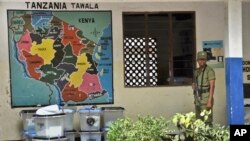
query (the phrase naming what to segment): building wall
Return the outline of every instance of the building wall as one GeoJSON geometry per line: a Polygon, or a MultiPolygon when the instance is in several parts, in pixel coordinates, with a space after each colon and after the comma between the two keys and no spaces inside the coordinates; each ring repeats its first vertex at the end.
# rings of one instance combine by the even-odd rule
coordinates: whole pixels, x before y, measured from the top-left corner
{"type": "Polygon", "coordinates": [[[243,58],[248,58],[248,60],[250,59],[249,54],[250,46],[250,42],[249,38],[250,34],[250,15],[246,13],[249,13],[250,11],[250,2],[244,2],[242,5],[242,9],[243,19],[242,17],[243,24],[242,29],[243,27],[243,58]]]}
{"type": "MultiPolygon", "coordinates": [[[[242,6],[243,18],[242,17],[243,24],[242,26],[243,30],[242,35],[243,33],[243,60],[246,61],[250,61],[249,53],[250,49],[250,42],[249,38],[250,34],[250,15],[248,14],[246,14],[250,12],[250,2],[244,2],[242,6]]],[[[246,71],[243,71],[243,83],[249,86],[250,83],[250,80],[248,78],[250,75],[249,69],[246,69],[246,71]]],[[[249,123],[250,121],[250,107],[245,106],[245,116],[245,123],[249,123]]],[[[245,105],[247,104],[248,106],[250,103],[250,97],[244,99],[244,101],[245,105]]],[[[243,67],[248,67],[250,66],[249,64],[245,65],[243,63],[243,67]]],[[[245,89],[249,89],[249,87],[248,88],[245,89]]],[[[247,93],[248,95],[250,94],[248,93],[247,93]]]]}
{"type": "MultiPolygon", "coordinates": [[[[99,3],[99,10],[112,10],[113,18],[113,61],[114,97],[114,104],[109,106],[121,106],[125,108],[125,115],[134,118],[138,115],[149,115],[169,117],[176,113],[182,113],[194,111],[193,98],[193,92],[191,86],[165,87],[141,88],[124,88],[123,51],[122,12],[141,11],[195,11],[196,15],[196,41],[197,51],[202,50],[202,41],[211,40],[225,40],[225,32],[227,25],[227,21],[226,14],[227,16],[226,4],[223,2],[190,2],[186,3],[182,2],[157,2],[107,2],[99,3]]],[[[0,21],[1,32],[0,39],[0,63],[1,67],[0,72],[0,122],[0,140],[16,140],[21,138],[21,119],[19,115],[20,111],[27,108],[11,108],[10,91],[10,78],[9,67],[8,44],[7,13],[6,9],[26,9],[26,4],[21,1],[19,2],[0,2],[0,17],[2,17],[0,21]]],[[[216,81],[214,113],[214,122],[222,124],[226,124],[226,102],[225,79],[225,68],[216,68],[215,71],[217,77],[216,81]]],[[[79,130],[79,120],[76,115],[75,124],[75,128],[79,130]]]]}

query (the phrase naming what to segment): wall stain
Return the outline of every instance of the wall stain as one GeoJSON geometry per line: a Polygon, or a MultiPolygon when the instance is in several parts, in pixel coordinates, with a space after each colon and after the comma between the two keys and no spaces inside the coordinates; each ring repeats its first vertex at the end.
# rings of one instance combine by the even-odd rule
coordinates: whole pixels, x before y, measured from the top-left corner
{"type": "Polygon", "coordinates": [[[9,95],[9,88],[7,86],[5,89],[7,95],[9,95]]]}

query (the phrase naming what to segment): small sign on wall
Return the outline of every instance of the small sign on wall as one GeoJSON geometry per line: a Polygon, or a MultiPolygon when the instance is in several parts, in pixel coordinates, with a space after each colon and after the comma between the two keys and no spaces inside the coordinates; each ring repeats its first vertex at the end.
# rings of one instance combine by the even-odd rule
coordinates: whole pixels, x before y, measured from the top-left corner
{"type": "Polygon", "coordinates": [[[242,61],[243,65],[243,83],[249,83],[250,85],[250,58],[243,58],[243,63],[242,61]]]}
{"type": "Polygon", "coordinates": [[[224,66],[224,55],[223,44],[223,40],[212,40],[210,41],[203,41],[202,43],[203,51],[206,51],[208,55],[208,62],[207,62],[211,67],[216,68],[223,68],[224,66]]]}
{"type": "Polygon", "coordinates": [[[213,40],[211,41],[203,41],[203,48],[222,48],[223,46],[223,41],[221,40],[213,40]]]}

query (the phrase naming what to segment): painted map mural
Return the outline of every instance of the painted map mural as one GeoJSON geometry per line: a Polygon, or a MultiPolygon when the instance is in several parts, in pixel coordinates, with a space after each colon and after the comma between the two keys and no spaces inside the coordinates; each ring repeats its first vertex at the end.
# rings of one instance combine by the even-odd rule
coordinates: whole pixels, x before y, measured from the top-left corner
{"type": "Polygon", "coordinates": [[[83,105],[92,104],[106,104],[113,103],[113,82],[112,41],[112,15],[111,11],[54,11],[8,10],[8,32],[9,48],[10,70],[11,99],[12,107],[27,107],[48,105],[55,104],[83,105]]]}

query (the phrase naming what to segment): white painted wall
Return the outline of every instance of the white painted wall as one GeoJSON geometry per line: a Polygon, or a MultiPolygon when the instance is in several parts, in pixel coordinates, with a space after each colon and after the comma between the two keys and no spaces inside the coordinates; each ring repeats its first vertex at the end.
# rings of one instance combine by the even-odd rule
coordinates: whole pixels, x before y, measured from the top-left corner
{"type": "MultiPolygon", "coordinates": [[[[123,53],[122,12],[137,11],[196,11],[196,39],[197,51],[202,50],[202,40],[221,40],[225,39],[225,26],[227,22],[225,18],[226,12],[226,3],[222,2],[161,2],[157,2],[147,2],[143,3],[133,2],[127,3],[117,2],[119,3],[108,2],[99,3],[99,10],[112,10],[113,16],[113,41],[114,89],[114,106],[121,106],[125,108],[125,115],[134,118],[136,118],[138,114],[143,115],[151,115],[169,117],[178,112],[187,112],[194,111],[193,98],[192,90],[191,86],[169,87],[139,88],[124,88],[123,53]]],[[[1,67],[0,72],[0,140],[16,140],[21,138],[21,119],[19,116],[19,112],[26,108],[21,108],[11,109],[10,104],[10,81],[8,47],[7,18],[6,9],[26,9],[24,2],[0,2],[0,18],[1,16],[0,25],[1,29],[0,40],[0,63],[1,67]]],[[[226,109],[225,72],[225,68],[216,68],[215,70],[217,78],[216,82],[215,95],[214,118],[214,122],[222,124],[226,124],[226,109]]],[[[76,117],[75,128],[79,129],[79,122],[77,116],[76,117]]]]}

